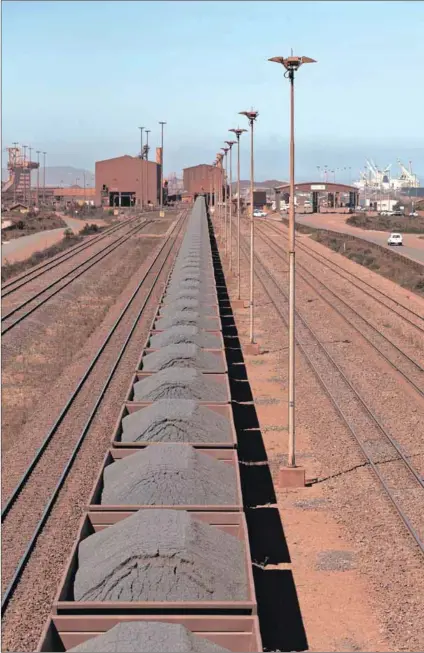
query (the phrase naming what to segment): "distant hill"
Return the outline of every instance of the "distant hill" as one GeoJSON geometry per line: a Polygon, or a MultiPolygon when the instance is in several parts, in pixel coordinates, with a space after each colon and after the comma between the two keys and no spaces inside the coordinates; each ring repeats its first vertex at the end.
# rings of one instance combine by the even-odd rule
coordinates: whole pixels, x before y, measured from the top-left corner
{"type": "MultiPolygon", "coordinates": [[[[86,177],[86,187],[94,186],[94,173],[87,170],[71,167],[73,166],[54,166],[50,167],[46,166],[46,186],[56,187],[63,186],[68,187],[77,184],[83,187],[84,181],[84,172],[86,177]]],[[[7,169],[2,169],[1,175],[2,181],[6,181],[8,178],[8,173],[7,169]]],[[[32,181],[33,185],[36,185],[37,179],[37,171],[32,171],[32,181]]],[[[42,184],[44,171],[41,165],[40,168],[40,185],[42,184]]]]}
{"type": "MultiPolygon", "coordinates": [[[[256,181],[254,183],[254,188],[272,188],[276,186],[282,185],[289,182],[274,180],[256,181]]],[[[240,180],[240,185],[241,189],[245,189],[250,187],[250,180],[240,180]]],[[[233,182],[232,186],[235,190],[237,187],[237,182],[233,182]]]]}

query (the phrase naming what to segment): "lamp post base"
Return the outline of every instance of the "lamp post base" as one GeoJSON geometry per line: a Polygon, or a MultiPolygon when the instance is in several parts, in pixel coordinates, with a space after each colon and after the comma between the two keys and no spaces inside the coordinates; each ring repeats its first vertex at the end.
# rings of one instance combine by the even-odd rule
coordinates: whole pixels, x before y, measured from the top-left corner
{"type": "Polygon", "coordinates": [[[245,308],[244,303],[245,303],[244,300],[240,299],[233,299],[235,300],[231,300],[231,305],[233,309],[236,309],[245,308]]]}
{"type": "Polygon", "coordinates": [[[298,488],[305,487],[305,469],[302,467],[280,467],[278,477],[278,486],[281,488],[298,488]]]}
{"type": "Polygon", "coordinates": [[[258,343],[249,343],[243,346],[243,350],[246,354],[251,355],[259,355],[261,352],[260,347],[258,343]]]}

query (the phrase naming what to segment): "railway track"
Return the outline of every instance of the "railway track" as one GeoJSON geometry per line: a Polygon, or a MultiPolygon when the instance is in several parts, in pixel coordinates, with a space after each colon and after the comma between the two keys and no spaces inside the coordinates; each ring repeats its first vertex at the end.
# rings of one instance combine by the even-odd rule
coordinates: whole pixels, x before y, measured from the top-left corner
{"type": "Polygon", "coordinates": [[[136,288],[60,413],[44,438],[42,443],[14,489],[3,506],[2,515],[3,542],[9,542],[9,550],[2,553],[8,558],[7,569],[3,568],[4,585],[8,583],[2,599],[2,615],[6,610],[39,538],[42,533],[62,489],[101,405],[109,386],[137,328],[154,292],[166,275],[165,267],[175,257],[175,244],[185,224],[187,215],[186,211],[180,215],[173,229],[154,256],[153,260],[139,282],[136,288]],[[85,394],[90,393],[88,406],[85,394]],[[82,427],[78,434],[78,422],[82,427]],[[69,433],[76,436],[70,438],[69,433]]]}
{"type": "Polygon", "coordinates": [[[110,236],[138,220],[140,217],[136,217],[118,225],[113,225],[99,234],[87,239],[82,243],[77,244],[63,252],[37,265],[15,277],[2,285],[2,291],[1,298],[3,299],[38,277],[68,260],[88,248],[110,236]]]}
{"type": "MultiPolygon", "coordinates": [[[[388,337],[381,332],[338,294],[320,279],[313,274],[302,264],[297,261],[297,275],[320,297],[323,302],[333,310],[355,330],[391,367],[405,379],[413,390],[422,398],[424,397],[424,368],[419,363],[406,353],[388,337]],[[324,293],[329,294],[331,298],[326,297],[324,293]],[[359,320],[361,327],[357,325],[359,320]]],[[[286,252],[281,246],[276,244],[263,229],[257,228],[256,232],[277,256],[285,261],[289,260],[286,252]]]]}
{"type": "MultiPolygon", "coordinates": [[[[408,456],[398,444],[372,410],[364,398],[356,389],[312,328],[297,311],[296,343],[313,372],[362,453],[366,462],[374,473],[390,502],[407,529],[422,554],[424,554],[424,543],[421,532],[423,521],[423,496],[424,482],[419,473],[411,463],[408,456]]],[[[288,326],[288,294],[281,288],[281,284],[263,262],[259,256],[255,253],[255,273],[268,297],[284,324],[288,326]]],[[[249,249],[246,245],[246,239],[242,236],[241,249],[249,261],[249,249]]]]}
{"type": "Polygon", "coordinates": [[[64,289],[90,269],[105,258],[119,247],[128,241],[130,237],[137,234],[153,221],[150,220],[132,225],[128,231],[80,263],[70,270],[66,272],[50,283],[36,292],[13,308],[7,312],[3,314],[1,319],[2,327],[1,334],[4,335],[10,331],[42,306],[53,297],[57,295],[64,289]]]}
{"type": "MultiPolygon", "coordinates": [[[[411,309],[374,286],[370,283],[359,278],[335,262],[329,260],[324,256],[308,247],[304,242],[297,239],[296,244],[297,249],[308,254],[313,259],[320,263],[328,269],[334,272],[374,300],[380,305],[391,310],[420,332],[424,334],[424,316],[411,309]]],[[[258,223],[261,222],[266,225],[275,233],[287,239],[286,234],[275,225],[264,219],[258,219],[258,223]]]]}

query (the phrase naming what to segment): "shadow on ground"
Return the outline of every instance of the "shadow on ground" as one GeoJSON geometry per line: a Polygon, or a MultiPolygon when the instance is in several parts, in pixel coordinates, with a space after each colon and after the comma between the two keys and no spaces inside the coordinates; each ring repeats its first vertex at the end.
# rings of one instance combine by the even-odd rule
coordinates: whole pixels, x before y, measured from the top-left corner
{"type": "Polygon", "coordinates": [[[223,335],[224,339],[232,401],[233,416],[237,434],[238,450],[243,501],[248,531],[262,641],[264,651],[304,651],[309,649],[292,572],[285,569],[266,569],[267,565],[276,565],[290,562],[290,556],[284,531],[276,504],[276,497],[268,460],[254,404],[237,330],[234,319],[212,224],[209,219],[209,225],[223,335]]]}

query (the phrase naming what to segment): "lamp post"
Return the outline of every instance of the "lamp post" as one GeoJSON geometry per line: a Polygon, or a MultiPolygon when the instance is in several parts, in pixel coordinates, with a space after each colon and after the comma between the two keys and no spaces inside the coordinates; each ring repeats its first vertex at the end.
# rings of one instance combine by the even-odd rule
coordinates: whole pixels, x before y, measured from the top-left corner
{"type": "Polygon", "coordinates": [[[46,183],[46,156],[47,152],[43,152],[43,203],[45,203],[45,199],[46,183]]]}
{"type": "Polygon", "coordinates": [[[140,205],[142,211],[143,209],[143,194],[144,196],[143,189],[143,133],[144,127],[139,127],[140,133],[140,167],[141,165],[140,174],[140,205]]]}
{"type": "Polygon", "coordinates": [[[228,239],[227,216],[228,212],[227,205],[227,193],[228,189],[227,184],[228,171],[227,162],[229,147],[222,147],[221,149],[224,153],[225,158],[224,177],[224,196],[225,200],[224,207],[224,213],[225,235],[225,255],[228,256],[228,239]]]}
{"type": "Polygon", "coordinates": [[[230,188],[229,197],[230,201],[229,212],[229,257],[230,255],[229,261],[229,265],[230,273],[232,270],[232,148],[236,141],[225,141],[228,146],[229,150],[230,158],[230,177],[229,190],[230,188]]]}
{"type": "Polygon", "coordinates": [[[158,121],[161,126],[161,180],[160,201],[160,209],[161,213],[160,214],[162,218],[164,216],[163,211],[163,141],[164,127],[167,123],[163,121],[158,121]]]}
{"type": "Polygon", "coordinates": [[[249,111],[239,112],[241,115],[245,115],[248,119],[250,125],[251,141],[250,170],[250,193],[251,197],[250,216],[250,297],[249,301],[250,309],[250,344],[254,345],[254,215],[254,137],[254,123],[258,116],[258,112],[253,110],[249,111]]]}
{"type": "Polygon", "coordinates": [[[220,225],[220,235],[222,241],[223,239],[223,225],[222,202],[222,189],[223,185],[222,180],[223,173],[222,168],[222,163],[223,155],[220,151],[217,155],[217,164],[219,172],[218,178],[219,182],[218,191],[218,217],[220,225]]]}
{"type": "MultiPolygon", "coordinates": [[[[292,55],[288,57],[274,57],[268,60],[283,65],[285,69],[284,76],[290,80],[290,196],[289,229],[289,356],[289,366],[288,373],[289,381],[288,404],[288,429],[289,435],[288,464],[289,476],[294,484],[305,485],[305,475],[304,470],[299,470],[299,474],[293,475],[293,470],[296,466],[295,449],[295,195],[295,156],[294,133],[294,81],[295,73],[303,63],[312,63],[316,61],[308,57],[296,57],[292,55]]],[[[280,478],[281,483],[290,483],[290,480],[281,469],[280,478]]]]}
{"type": "Polygon", "coordinates": [[[244,129],[237,128],[228,130],[232,132],[236,135],[237,141],[237,209],[237,298],[240,302],[241,296],[241,288],[240,265],[240,137],[243,132],[248,132],[244,129]]]}
{"type": "Polygon", "coordinates": [[[37,154],[37,165],[38,163],[37,172],[37,208],[39,205],[39,177],[40,155],[41,152],[37,150],[36,152],[37,154]]]}
{"type": "Polygon", "coordinates": [[[26,150],[28,146],[24,145],[22,145],[23,153],[23,169],[24,167],[23,174],[23,179],[24,183],[23,192],[23,199],[25,205],[26,203],[26,194],[27,196],[26,189],[27,185],[26,176],[26,150]]]}
{"type": "Polygon", "coordinates": [[[146,136],[146,181],[147,191],[146,195],[147,199],[147,204],[149,207],[149,168],[148,164],[149,160],[149,133],[152,131],[147,129],[145,130],[146,136]]]}

